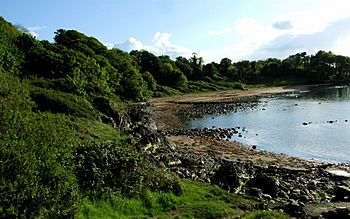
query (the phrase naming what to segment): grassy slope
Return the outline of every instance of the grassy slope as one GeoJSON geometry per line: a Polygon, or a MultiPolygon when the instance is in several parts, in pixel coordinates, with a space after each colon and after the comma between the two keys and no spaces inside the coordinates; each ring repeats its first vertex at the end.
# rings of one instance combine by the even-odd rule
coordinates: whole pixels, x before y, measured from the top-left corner
{"type": "Polygon", "coordinates": [[[272,211],[253,210],[261,203],[254,199],[229,193],[217,187],[211,185],[184,180],[180,182],[184,192],[181,196],[176,196],[171,193],[145,191],[138,197],[124,197],[116,196],[108,200],[96,200],[92,201],[84,200],[82,212],[76,218],[102,218],[106,219],[111,218],[233,218],[237,217],[244,218],[290,218],[286,215],[272,211]]]}

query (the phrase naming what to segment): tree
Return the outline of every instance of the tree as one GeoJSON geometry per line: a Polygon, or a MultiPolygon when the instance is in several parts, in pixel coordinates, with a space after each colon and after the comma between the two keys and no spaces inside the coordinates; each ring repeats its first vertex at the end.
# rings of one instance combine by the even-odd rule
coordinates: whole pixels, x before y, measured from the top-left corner
{"type": "Polygon", "coordinates": [[[110,63],[117,71],[121,76],[117,78],[118,80],[118,87],[115,89],[116,93],[128,99],[141,100],[147,98],[147,83],[143,79],[142,75],[139,71],[138,68],[133,65],[133,58],[129,54],[118,49],[112,49],[105,52],[104,55],[110,63]]]}
{"type": "Polygon", "coordinates": [[[232,66],[232,60],[231,60],[227,58],[223,58],[220,62],[219,67],[219,71],[221,75],[225,76],[229,76],[229,70],[227,70],[231,67],[229,66],[232,66]]]}
{"type": "Polygon", "coordinates": [[[203,65],[203,61],[202,57],[198,57],[197,53],[192,53],[192,57],[189,60],[189,62],[192,68],[192,72],[190,76],[189,74],[189,78],[193,80],[199,80],[203,79],[204,75],[202,69],[203,65]]]}
{"type": "Polygon", "coordinates": [[[55,32],[55,36],[54,39],[57,45],[58,44],[63,45],[69,48],[77,50],[87,55],[101,54],[105,52],[108,48],[105,46],[100,42],[96,39],[92,37],[88,37],[85,35],[75,30],[69,30],[59,29],[55,32]]]}
{"type": "Polygon", "coordinates": [[[0,16],[0,73],[5,72],[13,74],[18,74],[19,72],[19,66],[22,64],[23,60],[23,56],[16,46],[15,44],[16,40],[21,34],[22,33],[0,16]]]}
{"type": "Polygon", "coordinates": [[[162,84],[162,83],[164,79],[162,75],[161,68],[162,64],[160,59],[158,57],[151,53],[145,50],[137,51],[135,50],[130,52],[130,54],[139,66],[140,68],[140,72],[142,73],[147,71],[151,73],[154,78],[158,83],[162,84]]]}
{"type": "Polygon", "coordinates": [[[180,71],[184,73],[184,74],[187,78],[191,78],[191,77],[193,70],[191,65],[189,61],[185,58],[181,56],[180,56],[176,58],[175,64],[177,68],[179,68],[180,71]]]}
{"type": "Polygon", "coordinates": [[[207,64],[204,66],[203,72],[204,76],[206,76],[212,78],[216,77],[219,73],[214,62],[207,64]]]}

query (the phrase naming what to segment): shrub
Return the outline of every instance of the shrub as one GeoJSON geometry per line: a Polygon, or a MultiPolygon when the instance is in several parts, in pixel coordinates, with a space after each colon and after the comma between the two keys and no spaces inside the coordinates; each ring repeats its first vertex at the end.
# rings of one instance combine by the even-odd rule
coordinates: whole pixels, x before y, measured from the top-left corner
{"type": "Polygon", "coordinates": [[[153,189],[158,189],[166,191],[173,191],[178,194],[182,191],[177,182],[173,178],[157,168],[142,155],[133,148],[126,146],[125,142],[109,142],[101,143],[93,141],[87,141],[78,146],[75,153],[76,155],[76,174],[81,190],[86,192],[91,197],[95,197],[108,196],[115,192],[128,195],[140,193],[142,191],[146,188],[153,189]]]}
{"type": "Polygon", "coordinates": [[[0,207],[0,217],[18,217],[23,218],[41,216],[49,218],[56,217],[67,217],[74,214],[77,206],[78,198],[77,184],[75,178],[71,162],[72,158],[72,150],[73,138],[63,116],[44,114],[35,114],[30,112],[6,111],[1,114],[2,127],[0,135],[0,207]]]}

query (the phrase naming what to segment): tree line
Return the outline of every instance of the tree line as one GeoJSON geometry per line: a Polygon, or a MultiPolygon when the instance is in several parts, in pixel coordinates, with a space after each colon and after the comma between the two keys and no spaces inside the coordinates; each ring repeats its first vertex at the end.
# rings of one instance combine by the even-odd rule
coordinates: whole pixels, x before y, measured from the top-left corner
{"type": "Polygon", "coordinates": [[[80,95],[95,94],[114,94],[129,100],[142,100],[158,95],[162,88],[168,87],[185,92],[188,86],[197,81],[214,82],[222,81],[249,84],[267,83],[279,78],[294,79],[303,83],[349,83],[350,57],[336,55],[331,52],[320,51],[313,55],[309,55],[304,52],[292,55],[285,59],[269,58],[265,60],[251,61],[245,60],[234,62],[228,58],[224,58],[219,62],[204,63],[203,58],[194,53],[189,59],[180,56],[173,60],[167,55],[157,56],[145,50],[125,52],[116,48],[109,49],[95,38],[87,36],[75,30],[66,30],[60,29],[55,32],[54,41],[38,40],[29,34],[19,31],[1,17],[0,71],[9,72],[22,77],[31,78],[35,77],[49,79],[61,90],[67,92],[73,92],[80,95]]]}

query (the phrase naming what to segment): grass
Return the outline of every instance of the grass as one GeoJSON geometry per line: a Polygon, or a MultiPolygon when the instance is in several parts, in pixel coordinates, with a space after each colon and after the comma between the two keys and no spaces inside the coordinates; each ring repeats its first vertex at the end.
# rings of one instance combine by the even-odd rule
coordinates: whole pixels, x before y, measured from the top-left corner
{"type": "Polygon", "coordinates": [[[120,133],[120,131],[107,124],[101,122],[79,117],[74,116],[70,116],[71,125],[74,129],[76,133],[77,134],[75,135],[81,139],[90,140],[95,139],[101,141],[101,142],[119,140],[120,138],[124,139],[128,137],[127,136],[120,133]]]}
{"type": "Polygon", "coordinates": [[[259,206],[260,202],[252,198],[229,193],[215,186],[184,180],[180,182],[183,189],[183,193],[180,197],[170,193],[145,191],[138,197],[129,197],[115,196],[108,200],[91,200],[85,199],[83,202],[83,207],[81,211],[76,217],[80,219],[86,218],[90,219],[107,218],[105,219],[120,218],[209,218],[273,218],[290,218],[286,215],[278,212],[270,211],[254,210],[259,206]]]}
{"type": "Polygon", "coordinates": [[[257,210],[243,214],[240,218],[245,219],[282,219],[291,218],[291,217],[285,214],[274,211],[258,210],[257,210]]]}

